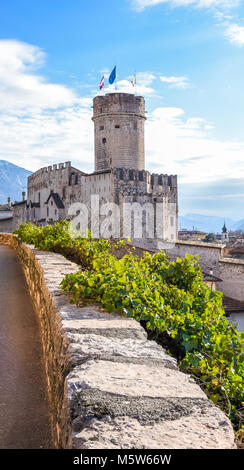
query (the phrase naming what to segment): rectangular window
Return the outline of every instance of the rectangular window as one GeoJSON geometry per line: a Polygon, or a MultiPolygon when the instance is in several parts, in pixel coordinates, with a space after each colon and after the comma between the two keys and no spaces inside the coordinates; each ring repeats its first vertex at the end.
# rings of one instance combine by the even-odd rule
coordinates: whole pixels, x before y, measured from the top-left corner
{"type": "Polygon", "coordinates": [[[174,217],[171,217],[170,219],[171,227],[174,227],[174,217]]]}
{"type": "Polygon", "coordinates": [[[104,130],[104,126],[100,126],[100,131],[103,131],[104,130]]]}
{"type": "Polygon", "coordinates": [[[120,128],[120,125],[115,125],[115,128],[118,129],[120,128]]]}

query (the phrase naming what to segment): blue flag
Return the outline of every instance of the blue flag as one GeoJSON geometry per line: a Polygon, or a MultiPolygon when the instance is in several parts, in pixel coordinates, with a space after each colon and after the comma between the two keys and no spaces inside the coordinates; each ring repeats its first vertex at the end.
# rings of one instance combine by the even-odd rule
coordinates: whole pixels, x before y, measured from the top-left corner
{"type": "Polygon", "coordinates": [[[116,79],[116,66],[115,66],[111,73],[109,77],[109,83],[112,84],[113,84],[116,79]]]}

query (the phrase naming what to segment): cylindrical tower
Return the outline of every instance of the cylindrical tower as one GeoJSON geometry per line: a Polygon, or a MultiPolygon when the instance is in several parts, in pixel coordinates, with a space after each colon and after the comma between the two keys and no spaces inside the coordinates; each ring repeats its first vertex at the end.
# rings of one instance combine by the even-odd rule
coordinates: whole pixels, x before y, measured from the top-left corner
{"type": "Polygon", "coordinates": [[[95,170],[102,170],[110,168],[127,168],[143,170],[145,165],[144,144],[144,123],[146,119],[145,112],[145,101],[143,97],[136,96],[132,94],[122,93],[111,93],[104,96],[98,96],[93,99],[93,119],[95,127],[95,170]]]}

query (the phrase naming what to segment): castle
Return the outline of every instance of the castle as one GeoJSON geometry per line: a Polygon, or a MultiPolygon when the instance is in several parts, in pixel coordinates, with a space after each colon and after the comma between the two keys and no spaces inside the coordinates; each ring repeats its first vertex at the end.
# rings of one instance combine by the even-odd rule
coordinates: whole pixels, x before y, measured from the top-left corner
{"type": "MultiPolygon", "coordinates": [[[[65,219],[70,219],[70,208],[72,204],[80,202],[91,208],[91,197],[99,197],[99,207],[107,203],[116,203],[120,209],[121,215],[120,228],[123,226],[122,204],[131,205],[132,225],[132,231],[128,226],[128,232],[124,236],[130,235],[136,239],[135,226],[133,231],[133,222],[136,212],[141,206],[141,216],[143,220],[142,239],[157,238],[167,241],[176,241],[178,232],[178,213],[177,176],[158,174],[152,174],[145,170],[144,125],[146,119],[145,110],[145,101],[143,97],[122,93],[110,93],[103,96],[96,96],[93,101],[93,113],[95,149],[95,171],[89,175],[73,167],[70,162],[50,166],[41,169],[28,177],[28,191],[27,200],[14,205],[14,227],[25,221],[32,221],[38,225],[42,225],[65,219]],[[151,219],[147,210],[148,205],[154,209],[151,219]],[[160,233],[157,232],[155,218],[160,227],[160,233]]],[[[119,228],[117,232],[118,238],[124,238],[119,228]]]]}

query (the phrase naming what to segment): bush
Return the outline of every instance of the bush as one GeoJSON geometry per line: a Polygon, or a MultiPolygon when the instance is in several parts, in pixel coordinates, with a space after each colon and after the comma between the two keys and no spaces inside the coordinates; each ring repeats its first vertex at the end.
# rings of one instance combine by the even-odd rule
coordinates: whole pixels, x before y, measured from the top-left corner
{"type": "Polygon", "coordinates": [[[13,232],[18,235],[20,239],[29,244],[33,244],[38,249],[47,251],[51,251],[62,254],[80,264],[84,268],[92,267],[92,260],[97,257],[110,251],[111,246],[108,240],[98,240],[96,241],[92,238],[90,232],[85,239],[80,236],[72,236],[69,229],[69,222],[67,221],[55,222],[54,225],[50,225],[39,227],[36,226],[31,223],[27,223],[20,225],[20,227],[13,232]]]}

